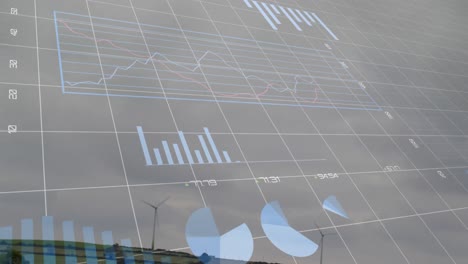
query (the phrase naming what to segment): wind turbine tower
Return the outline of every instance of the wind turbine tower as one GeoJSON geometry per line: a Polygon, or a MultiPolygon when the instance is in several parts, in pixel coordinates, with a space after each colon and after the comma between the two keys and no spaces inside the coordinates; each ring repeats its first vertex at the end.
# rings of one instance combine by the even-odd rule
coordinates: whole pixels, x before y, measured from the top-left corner
{"type": "Polygon", "coordinates": [[[152,251],[154,251],[155,245],[155,236],[156,226],[159,226],[158,213],[158,209],[171,197],[167,197],[167,198],[155,205],[152,204],[148,202],[144,201],[143,202],[154,209],[154,213],[153,228],[152,243],[151,247],[152,251]]]}

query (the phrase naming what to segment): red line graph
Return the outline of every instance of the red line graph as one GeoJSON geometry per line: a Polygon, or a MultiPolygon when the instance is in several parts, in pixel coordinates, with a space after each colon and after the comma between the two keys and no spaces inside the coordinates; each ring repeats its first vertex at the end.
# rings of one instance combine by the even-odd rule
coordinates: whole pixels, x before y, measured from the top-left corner
{"type": "MultiPolygon", "coordinates": [[[[80,32],[74,29],[66,22],[62,20],[58,19],[57,21],[66,27],[65,28],[74,34],[82,37],[89,40],[96,41],[96,43],[106,43],[115,48],[136,57],[137,58],[150,60],[156,62],[165,68],[170,72],[185,80],[193,82],[207,90],[211,92],[215,96],[233,98],[245,98],[247,97],[259,99],[266,94],[278,84],[276,84],[267,82],[266,80],[258,79],[266,84],[265,88],[259,93],[230,93],[230,94],[215,92],[211,87],[204,83],[198,80],[185,75],[169,67],[165,61],[155,58],[152,56],[148,57],[139,55],[131,50],[116,44],[112,40],[106,39],[98,39],[90,36],[82,32],[80,32]]],[[[287,88],[282,90],[289,91],[294,98],[299,102],[317,103],[319,86],[315,84],[314,92],[314,96],[312,100],[306,100],[295,96],[295,90],[287,88]]],[[[232,67],[231,64],[227,66],[232,67]]]]}

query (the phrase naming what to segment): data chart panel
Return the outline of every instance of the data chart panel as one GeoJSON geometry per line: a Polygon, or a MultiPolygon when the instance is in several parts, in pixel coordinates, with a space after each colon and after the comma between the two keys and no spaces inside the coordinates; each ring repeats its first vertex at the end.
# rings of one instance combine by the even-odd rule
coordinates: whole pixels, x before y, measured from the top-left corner
{"type": "Polygon", "coordinates": [[[0,263],[47,264],[175,264],[179,263],[232,264],[262,263],[307,264],[341,263],[358,264],[468,264],[468,61],[467,2],[462,0],[353,0],[72,0],[3,0],[0,9],[0,263]]]}
{"type": "Polygon", "coordinates": [[[54,12],[54,17],[57,35],[63,92],[68,94],[107,95],[140,98],[152,98],[201,101],[315,107],[338,107],[342,108],[380,110],[375,101],[368,95],[363,86],[348,70],[348,66],[337,58],[330,50],[320,50],[297,46],[245,39],[158,26],[94,17],[91,24],[89,17],[68,13],[54,12]],[[140,27],[143,33],[138,33],[140,27]]]}

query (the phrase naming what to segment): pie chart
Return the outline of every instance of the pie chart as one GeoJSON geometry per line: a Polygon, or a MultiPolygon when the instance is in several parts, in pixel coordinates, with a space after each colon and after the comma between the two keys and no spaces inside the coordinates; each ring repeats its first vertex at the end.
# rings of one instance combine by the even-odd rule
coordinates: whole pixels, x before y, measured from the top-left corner
{"type": "Polygon", "coordinates": [[[337,196],[329,196],[323,203],[323,207],[324,209],[340,216],[344,218],[349,219],[349,217],[336,197],[337,196]]]}
{"type": "Polygon", "coordinates": [[[230,260],[249,261],[252,256],[254,247],[252,233],[246,224],[243,224],[220,236],[218,229],[210,208],[203,208],[193,212],[186,224],[186,240],[194,255],[199,257],[204,256],[200,259],[204,264],[223,263],[223,260],[230,260]],[[215,259],[207,258],[206,255],[217,258],[215,259]]]}
{"type": "Polygon", "coordinates": [[[261,224],[264,231],[269,240],[280,250],[289,255],[296,257],[306,257],[314,254],[318,250],[318,245],[290,226],[278,202],[276,201],[267,204],[263,209],[261,215],[261,224]]]}

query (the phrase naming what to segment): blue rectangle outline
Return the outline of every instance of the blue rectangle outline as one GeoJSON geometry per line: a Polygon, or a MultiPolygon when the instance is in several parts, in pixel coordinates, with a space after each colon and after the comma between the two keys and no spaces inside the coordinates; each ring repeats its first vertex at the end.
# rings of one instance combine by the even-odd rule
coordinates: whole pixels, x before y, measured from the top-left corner
{"type": "MultiPolygon", "coordinates": [[[[173,100],[190,101],[211,102],[233,103],[242,104],[264,105],[283,106],[302,107],[313,108],[336,109],[353,110],[382,111],[384,110],[381,107],[377,105],[377,108],[369,108],[364,106],[360,107],[353,107],[335,106],[333,102],[330,103],[330,105],[311,105],[296,103],[298,104],[277,103],[255,102],[245,102],[225,100],[209,99],[197,99],[176,97],[158,96],[142,96],[121,94],[117,94],[112,92],[108,94],[103,94],[88,92],[73,92],[65,91],[65,86],[63,78],[64,78],[60,46],[60,42],[56,14],[59,13],[73,16],[86,17],[86,16],[78,14],[58,11],[54,11],[54,20],[56,32],[56,37],[60,71],[62,87],[62,93],[65,94],[79,95],[100,96],[126,97],[129,98],[139,98],[158,99],[173,100]]],[[[132,24],[132,22],[96,17],[96,18],[104,20],[113,21],[130,24],[132,24]]],[[[214,34],[209,34],[200,32],[196,32],[197,33],[211,35],[216,35],[214,34]]],[[[375,101],[369,94],[368,96],[375,102],[375,101]]],[[[232,37],[237,39],[248,40],[246,39],[238,38],[232,37]]],[[[158,27],[160,26],[149,25],[148,26],[158,27]]],[[[307,49],[308,48],[302,47],[297,48],[307,49]]],[[[276,44],[274,43],[264,42],[270,44],[276,44]]],[[[165,26],[160,28],[166,28],[165,26]]],[[[263,43],[260,40],[259,43],[263,43]]],[[[196,31],[189,31],[194,32],[196,31]]]]}

